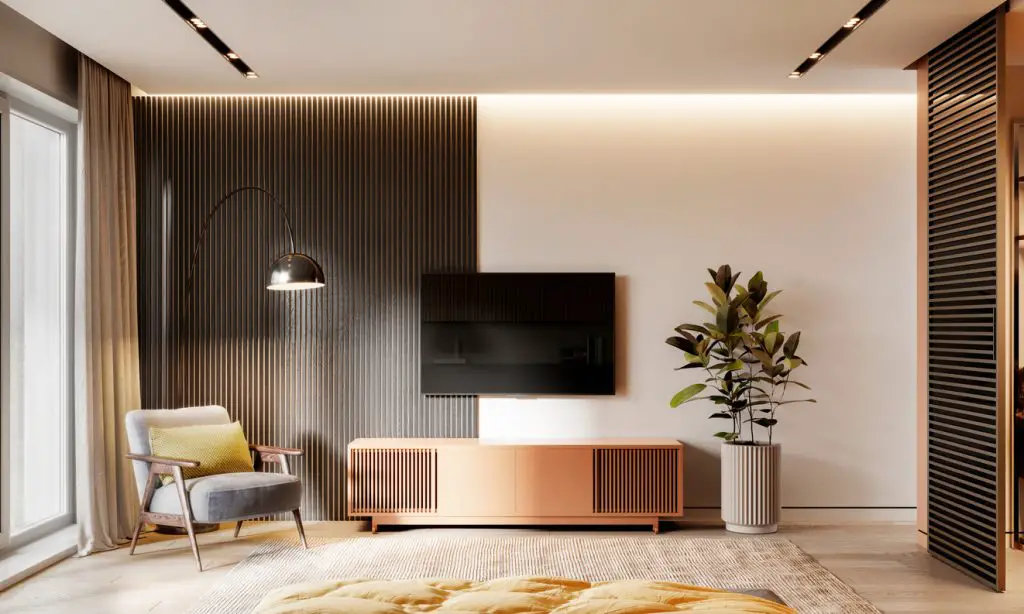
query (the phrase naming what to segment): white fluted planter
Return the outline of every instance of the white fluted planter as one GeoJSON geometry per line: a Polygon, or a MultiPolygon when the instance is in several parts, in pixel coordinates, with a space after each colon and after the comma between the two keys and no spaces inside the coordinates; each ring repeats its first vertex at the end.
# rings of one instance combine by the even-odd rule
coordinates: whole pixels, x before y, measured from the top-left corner
{"type": "Polygon", "coordinates": [[[721,450],[721,513],[727,530],[738,533],[755,534],[772,533],[777,531],[781,509],[780,492],[781,444],[763,445],[742,445],[723,443],[721,450]]]}

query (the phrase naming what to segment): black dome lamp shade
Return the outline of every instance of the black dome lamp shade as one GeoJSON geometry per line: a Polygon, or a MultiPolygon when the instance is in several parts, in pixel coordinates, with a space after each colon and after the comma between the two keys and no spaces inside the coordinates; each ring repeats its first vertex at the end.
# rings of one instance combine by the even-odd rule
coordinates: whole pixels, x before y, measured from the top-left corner
{"type": "Polygon", "coordinates": [[[275,291],[294,291],[320,288],[326,285],[325,276],[322,268],[311,256],[296,251],[293,231],[291,222],[281,202],[268,190],[255,186],[245,186],[234,189],[221,198],[207,215],[202,227],[199,238],[194,246],[186,283],[186,296],[191,295],[191,286],[198,256],[207,234],[211,220],[224,204],[234,196],[244,191],[255,191],[267,196],[274,202],[285,224],[289,243],[289,252],[277,258],[271,266],[267,289],[275,291]]]}

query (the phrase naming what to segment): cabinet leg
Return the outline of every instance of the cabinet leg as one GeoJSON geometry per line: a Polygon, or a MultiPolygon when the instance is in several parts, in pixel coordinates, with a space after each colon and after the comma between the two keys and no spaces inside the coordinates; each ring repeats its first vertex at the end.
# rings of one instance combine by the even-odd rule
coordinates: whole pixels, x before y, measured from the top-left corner
{"type": "Polygon", "coordinates": [[[656,518],[652,520],[652,530],[654,534],[659,534],[660,532],[660,520],[656,518]]]}
{"type": "Polygon", "coordinates": [[[377,534],[378,532],[378,525],[376,517],[371,517],[371,533],[373,534],[377,534]]]}

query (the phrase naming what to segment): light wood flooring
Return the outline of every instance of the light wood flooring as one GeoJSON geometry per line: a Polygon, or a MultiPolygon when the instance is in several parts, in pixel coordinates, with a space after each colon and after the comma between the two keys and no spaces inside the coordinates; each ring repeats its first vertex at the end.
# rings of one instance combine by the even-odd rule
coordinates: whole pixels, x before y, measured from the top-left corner
{"type": "MultiPolygon", "coordinates": [[[[241,538],[233,540],[229,528],[199,537],[206,572],[197,572],[186,540],[153,535],[144,537],[135,556],[130,558],[125,549],[64,561],[0,594],[0,612],[7,614],[21,613],[126,614],[184,612],[267,537],[295,537],[292,523],[262,523],[244,527],[241,538]]],[[[846,525],[838,526],[787,526],[779,533],[809,553],[883,612],[1019,614],[1024,611],[1024,554],[1011,552],[1010,592],[1003,594],[992,593],[927,555],[918,545],[914,527],[908,525],[846,525]]],[[[361,526],[356,523],[307,523],[307,534],[336,538],[356,534],[361,526]]],[[[723,529],[701,528],[680,528],[693,536],[724,534],[723,529]]],[[[494,529],[494,531],[515,531],[521,529],[494,529]]]]}

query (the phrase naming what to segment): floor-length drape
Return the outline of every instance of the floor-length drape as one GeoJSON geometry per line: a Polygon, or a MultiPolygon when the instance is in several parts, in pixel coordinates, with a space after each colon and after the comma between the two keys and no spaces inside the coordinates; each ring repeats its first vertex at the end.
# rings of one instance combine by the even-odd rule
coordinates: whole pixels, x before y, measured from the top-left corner
{"type": "Polygon", "coordinates": [[[128,451],[123,419],[126,412],[140,407],[140,388],[137,301],[136,199],[134,135],[130,84],[84,56],[80,60],[79,104],[81,123],[81,191],[76,219],[77,231],[75,345],[77,517],[79,526],[79,554],[86,554],[115,547],[130,535],[139,504],[131,468],[123,455],[128,451]]]}

